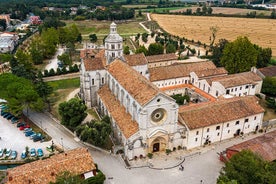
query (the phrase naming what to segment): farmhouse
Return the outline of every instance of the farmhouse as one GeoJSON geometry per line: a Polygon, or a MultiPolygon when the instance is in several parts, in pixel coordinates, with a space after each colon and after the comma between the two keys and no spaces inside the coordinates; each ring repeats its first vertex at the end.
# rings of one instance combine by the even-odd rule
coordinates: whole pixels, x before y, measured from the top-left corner
{"type": "Polygon", "coordinates": [[[123,150],[126,158],[131,159],[141,156],[145,156],[150,153],[179,148],[189,149],[219,141],[257,130],[262,126],[263,110],[254,96],[262,84],[262,79],[253,72],[229,75],[224,68],[218,68],[210,61],[184,64],[176,62],[174,54],[161,55],[146,57],[142,54],[128,55],[122,55],[122,39],[117,32],[116,24],[112,23],[110,27],[110,34],[105,41],[105,49],[100,50],[86,51],[82,54],[80,73],[80,96],[85,102],[88,108],[95,107],[100,115],[108,115],[111,119],[113,131],[113,138],[121,144],[115,147],[123,150]],[[186,100],[184,104],[178,104],[171,96],[176,94],[189,96],[190,101],[186,100]],[[150,66],[154,63],[158,64],[150,66]]]}
{"type": "Polygon", "coordinates": [[[255,153],[262,157],[264,159],[270,162],[276,160],[276,131],[272,131],[272,132],[267,133],[257,137],[241,143],[230,147],[226,149],[226,157],[229,159],[235,154],[243,150],[250,150],[255,153]]]}
{"type": "Polygon", "coordinates": [[[96,175],[96,167],[90,154],[86,148],[79,148],[72,150],[52,156],[48,159],[40,160],[25,164],[12,169],[8,170],[7,175],[7,184],[47,184],[51,182],[55,182],[57,175],[63,172],[68,171],[73,174],[78,175],[86,179],[92,177],[96,175]]]}

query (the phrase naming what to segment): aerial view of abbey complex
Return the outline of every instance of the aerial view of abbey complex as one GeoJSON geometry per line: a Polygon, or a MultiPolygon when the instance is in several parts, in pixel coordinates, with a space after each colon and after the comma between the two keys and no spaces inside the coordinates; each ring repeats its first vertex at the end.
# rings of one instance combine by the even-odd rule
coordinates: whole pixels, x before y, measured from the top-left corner
{"type": "Polygon", "coordinates": [[[142,184],[184,183],[197,184],[276,184],[276,4],[276,0],[224,1],[173,1],[155,0],[151,1],[83,0],[0,0],[0,171],[0,184],[142,184]]]}

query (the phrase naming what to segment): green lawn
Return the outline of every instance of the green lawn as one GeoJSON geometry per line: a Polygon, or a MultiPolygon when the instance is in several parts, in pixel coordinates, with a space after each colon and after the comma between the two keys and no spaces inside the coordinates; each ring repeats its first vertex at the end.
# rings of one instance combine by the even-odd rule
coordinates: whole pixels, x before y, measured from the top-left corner
{"type": "MultiPolygon", "coordinates": [[[[102,36],[103,37],[109,33],[111,21],[97,21],[91,20],[79,21],[75,21],[69,20],[71,21],[65,21],[68,27],[69,25],[75,24],[78,28],[82,35],[82,36],[87,37],[88,37],[89,34],[96,34],[98,38],[100,36],[102,36]]],[[[127,35],[125,36],[132,35],[139,33],[143,33],[146,31],[140,26],[138,21],[132,21],[130,22],[124,22],[117,24],[117,30],[122,36],[127,35]]]]}
{"type": "Polygon", "coordinates": [[[80,87],[80,80],[79,78],[75,78],[73,79],[68,79],[56,81],[47,82],[49,85],[53,87],[53,91],[54,90],[49,99],[50,101],[51,111],[50,111],[52,115],[58,119],[62,118],[59,116],[58,109],[59,104],[65,101],[67,97],[71,92],[80,87]]]}
{"type": "Polygon", "coordinates": [[[53,90],[56,91],[60,89],[78,88],[80,85],[80,79],[78,78],[74,78],[72,79],[68,79],[55,81],[47,82],[52,88],[53,86],[53,90]]]}

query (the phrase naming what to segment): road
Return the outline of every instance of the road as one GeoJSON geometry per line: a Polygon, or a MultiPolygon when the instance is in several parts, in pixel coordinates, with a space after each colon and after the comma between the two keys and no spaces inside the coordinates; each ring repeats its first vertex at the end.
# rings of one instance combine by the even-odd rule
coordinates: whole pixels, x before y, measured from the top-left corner
{"type": "Polygon", "coordinates": [[[57,70],[58,66],[57,64],[58,62],[57,56],[60,55],[62,55],[64,53],[64,49],[60,47],[59,47],[56,53],[53,57],[53,58],[49,60],[49,64],[47,65],[46,65],[45,69],[49,71],[49,70],[53,68],[55,71],[57,70]]]}

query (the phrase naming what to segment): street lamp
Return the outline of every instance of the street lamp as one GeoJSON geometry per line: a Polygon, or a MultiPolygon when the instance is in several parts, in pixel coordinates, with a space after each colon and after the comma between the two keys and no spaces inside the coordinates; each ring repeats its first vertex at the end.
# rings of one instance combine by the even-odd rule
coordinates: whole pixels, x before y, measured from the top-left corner
{"type": "Polygon", "coordinates": [[[62,136],[61,139],[62,149],[64,152],[63,140],[62,136]]]}

